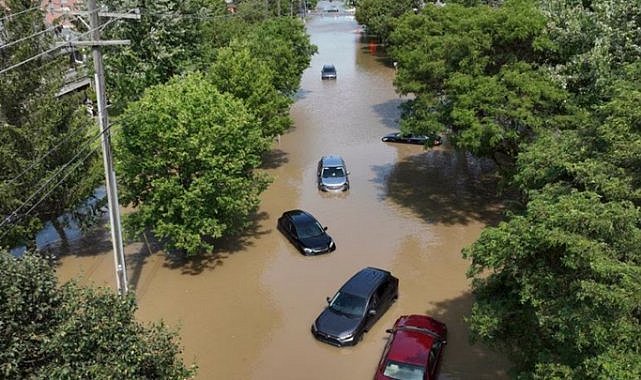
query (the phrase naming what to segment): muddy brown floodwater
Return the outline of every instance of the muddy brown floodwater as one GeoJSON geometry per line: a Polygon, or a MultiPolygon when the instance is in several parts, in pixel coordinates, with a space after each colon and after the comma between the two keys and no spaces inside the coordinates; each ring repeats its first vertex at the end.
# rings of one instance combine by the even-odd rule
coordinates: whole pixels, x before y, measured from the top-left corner
{"type": "MultiPolygon", "coordinates": [[[[295,126],[277,142],[265,168],[275,181],[264,193],[255,225],[244,238],[224,243],[215,253],[189,262],[174,261],[155,247],[140,243],[127,245],[128,275],[139,302],[138,317],[144,321],[162,320],[179,329],[186,363],[198,363],[200,379],[371,379],[386,341],[386,331],[400,314],[427,313],[445,322],[450,332],[440,379],[506,379],[507,360],[480,345],[470,345],[464,318],[471,310],[472,298],[465,274],[469,263],[461,257],[461,249],[475,241],[485,224],[497,222],[500,213],[493,180],[487,180],[491,165],[443,146],[426,152],[421,146],[408,146],[383,143],[380,136],[398,129],[400,99],[392,85],[394,70],[375,54],[378,47],[364,42],[353,16],[316,16],[307,21],[308,32],[319,50],[302,79],[301,90],[291,112],[295,126]],[[325,296],[331,296],[352,274],[366,266],[386,268],[400,279],[400,298],[356,347],[338,348],[315,341],[310,332],[311,323],[325,305],[325,296]],[[336,252],[318,257],[305,257],[297,252],[275,228],[277,219],[284,210],[302,208],[314,214],[338,243],[336,252]],[[351,188],[347,193],[334,195],[317,192],[314,169],[320,156],[331,153],[343,155],[351,174],[351,188]],[[320,81],[320,71],[323,63],[334,63],[339,77],[336,81],[320,81]]],[[[58,272],[60,279],[80,278],[80,282],[114,286],[113,262],[106,234],[93,252],[62,256],[58,272]]]]}

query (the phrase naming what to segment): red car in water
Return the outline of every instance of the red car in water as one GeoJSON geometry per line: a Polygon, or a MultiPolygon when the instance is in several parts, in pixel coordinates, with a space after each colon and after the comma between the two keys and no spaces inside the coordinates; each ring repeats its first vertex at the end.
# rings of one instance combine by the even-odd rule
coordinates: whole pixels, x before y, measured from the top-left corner
{"type": "Polygon", "coordinates": [[[428,316],[420,315],[406,315],[399,318],[392,329],[386,331],[391,334],[385,348],[374,379],[379,380],[393,379],[400,380],[431,380],[436,379],[440,363],[446,343],[447,329],[445,324],[428,316]]]}

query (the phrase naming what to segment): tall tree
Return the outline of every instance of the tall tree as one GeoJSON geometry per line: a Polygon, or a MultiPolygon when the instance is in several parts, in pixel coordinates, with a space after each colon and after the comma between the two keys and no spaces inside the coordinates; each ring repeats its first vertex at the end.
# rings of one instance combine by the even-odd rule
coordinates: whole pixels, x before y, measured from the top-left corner
{"type": "Polygon", "coordinates": [[[623,72],[608,90],[612,98],[605,103],[593,103],[593,113],[586,113],[573,128],[543,131],[518,157],[515,181],[529,201],[522,213],[512,215],[498,227],[487,229],[466,254],[472,261],[471,269],[477,301],[470,320],[475,337],[504,350],[512,357],[521,378],[616,379],[637,379],[641,376],[641,255],[638,248],[641,243],[641,174],[638,168],[641,136],[641,115],[638,104],[641,100],[641,64],[625,65],[623,72]]]}
{"type": "Polygon", "coordinates": [[[218,50],[216,59],[209,70],[208,78],[215,84],[219,91],[228,93],[243,101],[249,111],[253,112],[260,123],[263,136],[272,138],[288,129],[292,123],[289,113],[289,107],[292,102],[291,98],[286,96],[277,90],[273,84],[275,75],[279,75],[267,63],[252,57],[250,50],[243,46],[243,42],[238,42],[229,47],[218,50]]]}
{"type": "Polygon", "coordinates": [[[140,100],[129,105],[118,121],[121,129],[117,137],[117,158],[124,203],[131,203],[136,210],[125,218],[125,225],[136,235],[149,228],[160,238],[167,242],[169,247],[183,250],[192,255],[214,247],[210,240],[240,232],[248,224],[248,217],[257,207],[259,200],[258,196],[266,186],[265,178],[253,170],[260,165],[262,152],[268,147],[268,140],[264,138],[258,122],[240,101],[227,94],[221,94],[215,86],[200,74],[195,73],[182,77],[177,77],[167,84],[149,88],[140,100]]]}
{"type": "Polygon", "coordinates": [[[204,68],[203,56],[209,43],[203,39],[207,34],[203,33],[204,24],[228,16],[223,2],[216,4],[206,0],[108,0],[103,3],[115,11],[124,12],[138,8],[141,15],[141,20],[111,22],[106,29],[106,38],[129,39],[132,44],[105,50],[106,77],[109,99],[113,105],[112,112],[117,113],[122,111],[128,102],[139,99],[147,87],[168,82],[174,75],[204,68]]]}
{"type": "Polygon", "coordinates": [[[297,18],[282,17],[274,19],[270,19],[254,25],[252,29],[244,38],[244,42],[251,52],[253,57],[267,64],[273,71],[273,84],[276,89],[286,96],[293,96],[299,88],[302,74],[311,62],[311,56],[317,52],[317,47],[310,42],[303,23],[297,18]]]}
{"type": "Polygon", "coordinates": [[[97,131],[82,104],[84,94],[71,94],[60,97],[56,94],[61,90],[64,74],[69,68],[69,56],[67,51],[55,48],[56,39],[54,27],[47,27],[44,23],[44,14],[39,10],[28,10],[33,7],[37,9],[40,2],[9,0],[0,6],[4,14],[17,14],[3,19],[0,39],[6,43],[0,51],[0,67],[7,69],[14,65],[24,63],[0,75],[0,211],[2,227],[0,231],[0,245],[14,246],[21,244],[34,245],[35,234],[44,222],[52,221],[62,235],[62,224],[58,224],[58,218],[67,211],[72,211],[90,197],[100,182],[100,175],[98,155],[92,150],[99,146],[97,142],[97,131]]]}
{"type": "Polygon", "coordinates": [[[358,23],[366,26],[368,33],[376,35],[383,41],[387,41],[387,39],[394,28],[394,24],[397,18],[408,12],[414,12],[414,8],[418,11],[421,2],[416,0],[403,0],[397,1],[375,0],[359,0],[356,10],[355,17],[358,23]]]}
{"type": "Polygon", "coordinates": [[[161,323],[147,326],[136,321],[134,314],[137,307],[132,293],[122,297],[107,289],[84,288],[72,283],[59,285],[52,267],[46,261],[28,254],[18,261],[5,251],[0,252],[0,377],[8,379],[46,378],[85,379],[109,378],[132,379],[186,379],[194,375],[195,368],[185,368],[179,356],[180,350],[176,342],[176,334],[161,323]]]}
{"type": "Polygon", "coordinates": [[[478,155],[489,156],[510,170],[522,143],[531,141],[540,128],[547,128],[575,112],[571,98],[546,70],[541,69],[553,45],[544,33],[546,20],[534,1],[512,0],[499,7],[485,5],[470,7],[452,4],[442,7],[428,5],[417,15],[406,15],[401,18],[390,38],[392,56],[398,63],[398,71],[395,83],[400,93],[416,95],[405,106],[400,128],[417,133],[449,132],[451,140],[457,147],[471,151],[478,155]]]}

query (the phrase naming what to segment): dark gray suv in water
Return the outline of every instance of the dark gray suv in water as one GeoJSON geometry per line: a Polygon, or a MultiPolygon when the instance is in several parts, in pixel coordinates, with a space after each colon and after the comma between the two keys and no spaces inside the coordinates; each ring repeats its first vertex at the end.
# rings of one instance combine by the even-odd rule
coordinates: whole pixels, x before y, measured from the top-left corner
{"type": "Polygon", "coordinates": [[[339,155],[328,155],[323,157],[318,161],[317,174],[318,189],[324,191],[344,191],[348,190],[350,185],[348,177],[349,173],[346,168],[344,160],[339,155]]]}
{"type": "Polygon", "coordinates": [[[358,272],[348,280],[332,298],[327,298],[328,305],[322,313],[316,319],[311,328],[312,334],[319,340],[337,346],[355,345],[388,308],[398,299],[398,279],[388,271],[372,267],[368,267],[358,272]]]}
{"type": "Polygon", "coordinates": [[[336,79],[337,75],[335,66],[331,64],[326,64],[322,66],[321,75],[321,79],[325,80],[326,79],[336,79]]]}

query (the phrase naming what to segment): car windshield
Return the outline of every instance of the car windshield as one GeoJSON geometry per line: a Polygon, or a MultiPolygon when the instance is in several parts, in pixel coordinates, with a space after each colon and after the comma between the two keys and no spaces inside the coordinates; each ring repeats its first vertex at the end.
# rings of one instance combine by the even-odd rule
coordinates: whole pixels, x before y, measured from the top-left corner
{"type": "Polygon", "coordinates": [[[392,361],[387,361],[383,374],[388,377],[393,379],[404,380],[420,380],[424,379],[424,369],[420,366],[404,363],[392,361]]]}
{"type": "Polygon", "coordinates": [[[366,300],[365,298],[342,292],[338,292],[332,300],[331,300],[329,305],[330,309],[339,313],[354,316],[360,316],[364,315],[365,310],[366,306],[366,300]]]}
{"type": "Polygon", "coordinates": [[[344,177],[344,171],[342,167],[325,167],[327,168],[323,168],[322,175],[323,178],[337,178],[344,177]]]}
{"type": "Polygon", "coordinates": [[[335,68],[331,66],[325,66],[324,68],[323,66],[323,71],[328,72],[334,72],[335,70],[335,68]]]}
{"type": "Polygon", "coordinates": [[[312,237],[319,236],[325,233],[322,227],[318,222],[314,222],[310,221],[303,224],[296,225],[296,230],[299,238],[308,238],[312,237]]]}

